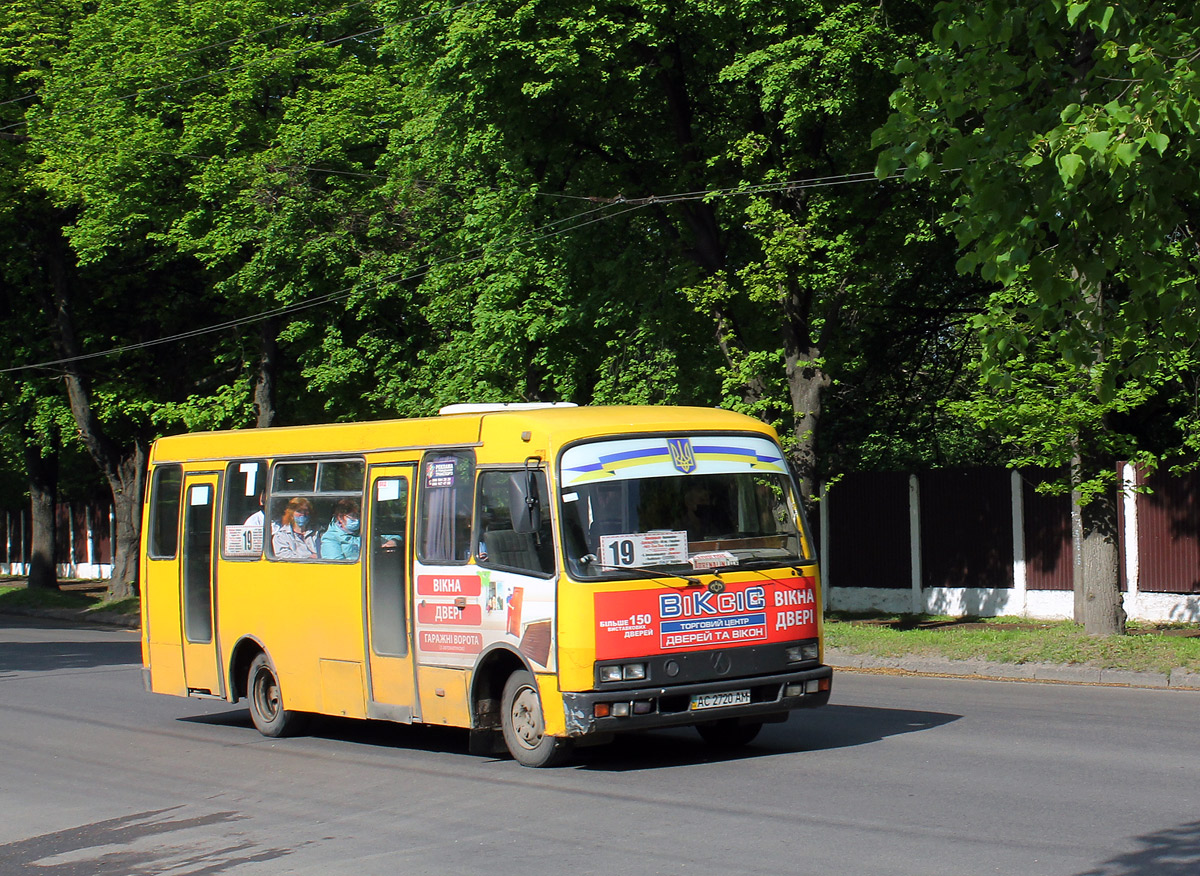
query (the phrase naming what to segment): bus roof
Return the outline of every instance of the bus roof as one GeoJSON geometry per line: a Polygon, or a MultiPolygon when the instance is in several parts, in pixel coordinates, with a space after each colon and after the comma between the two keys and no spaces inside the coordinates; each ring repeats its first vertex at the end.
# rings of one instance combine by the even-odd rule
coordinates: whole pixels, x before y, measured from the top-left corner
{"type": "Polygon", "coordinates": [[[716,408],[669,406],[560,406],[532,407],[524,405],[500,409],[472,410],[435,417],[193,433],[159,438],[149,455],[152,463],[324,454],[352,454],[395,449],[418,450],[429,447],[493,446],[499,459],[549,454],[565,444],[584,439],[657,432],[753,432],[775,437],[774,429],[749,416],[716,408]]]}

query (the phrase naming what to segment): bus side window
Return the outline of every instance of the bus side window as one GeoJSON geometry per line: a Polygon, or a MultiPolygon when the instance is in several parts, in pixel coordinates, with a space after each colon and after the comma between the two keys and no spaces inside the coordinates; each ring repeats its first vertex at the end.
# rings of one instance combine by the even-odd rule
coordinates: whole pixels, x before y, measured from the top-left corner
{"type": "Polygon", "coordinates": [[[150,532],[148,542],[148,556],[154,558],[172,558],[176,556],[179,542],[179,516],[182,492],[182,474],[181,465],[162,465],[155,468],[151,491],[150,532]]]}
{"type": "Polygon", "coordinates": [[[372,647],[377,654],[403,656],[408,653],[404,546],[407,526],[408,481],[401,477],[379,479],[376,484],[371,513],[371,536],[369,541],[373,553],[370,569],[370,610],[372,647]]]}
{"type": "Polygon", "coordinates": [[[362,460],[320,462],[318,470],[317,489],[313,499],[321,532],[319,543],[319,558],[328,561],[353,562],[359,560],[361,553],[362,496],[365,466],[362,460]]]}
{"type": "Polygon", "coordinates": [[[262,461],[236,461],[229,464],[226,474],[224,504],[222,519],[222,553],[227,558],[254,559],[262,556],[266,524],[264,504],[266,485],[266,463],[262,461]]]}
{"type": "Polygon", "coordinates": [[[356,562],[360,559],[361,534],[356,524],[360,521],[365,463],[360,459],[342,460],[283,460],[275,463],[272,476],[272,486],[269,497],[270,557],[277,560],[356,562]]]}
{"type": "Polygon", "coordinates": [[[438,451],[425,454],[422,463],[418,513],[417,557],[424,563],[465,563],[469,558],[471,542],[472,506],[474,479],[474,454],[470,451],[438,451]]]}
{"type": "MultiPolygon", "coordinates": [[[[518,514],[524,509],[512,508],[512,492],[509,486],[513,478],[525,478],[524,471],[485,471],[479,475],[477,498],[478,513],[476,555],[480,565],[518,570],[538,575],[552,574],[554,570],[550,514],[548,508],[542,507],[541,526],[537,532],[516,532],[514,525],[514,512],[518,514]]],[[[535,475],[539,496],[547,496],[545,475],[539,471],[535,475]]]]}

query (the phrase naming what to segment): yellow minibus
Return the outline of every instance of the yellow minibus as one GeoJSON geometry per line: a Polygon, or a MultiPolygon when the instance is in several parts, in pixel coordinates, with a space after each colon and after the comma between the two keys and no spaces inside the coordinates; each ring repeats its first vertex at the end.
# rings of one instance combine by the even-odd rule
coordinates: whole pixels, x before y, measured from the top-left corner
{"type": "Polygon", "coordinates": [[[537,767],[563,762],[573,746],[605,740],[620,732],[691,724],[713,746],[745,745],[765,723],[829,700],[832,672],[823,661],[819,571],[794,482],[773,430],[752,418],[720,409],[531,405],[452,405],[433,418],[191,434],[161,438],[151,450],[141,558],[143,672],[148,691],[247,702],[254,726],[269,737],[299,733],[313,714],[466,727],[475,753],[505,747],[520,764],[537,767]]]}

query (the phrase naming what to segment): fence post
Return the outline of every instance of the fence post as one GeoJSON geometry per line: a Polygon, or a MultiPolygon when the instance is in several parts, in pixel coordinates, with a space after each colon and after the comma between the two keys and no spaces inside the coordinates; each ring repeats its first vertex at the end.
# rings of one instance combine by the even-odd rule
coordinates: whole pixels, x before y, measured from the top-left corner
{"type": "Polygon", "coordinates": [[[97,561],[98,557],[95,542],[95,507],[89,502],[85,510],[85,524],[87,528],[86,553],[87,553],[86,560],[90,570],[89,577],[96,577],[95,571],[98,565],[97,561]]]}
{"type": "Polygon", "coordinates": [[[65,504],[67,509],[68,549],[68,561],[66,577],[77,577],[77,564],[75,552],[75,543],[76,531],[73,504],[69,502],[65,504]]]}
{"type": "Polygon", "coordinates": [[[909,507],[910,549],[912,580],[911,610],[913,614],[923,614],[924,604],[922,586],[923,577],[921,547],[920,510],[920,495],[918,478],[916,474],[910,474],[909,481],[909,507]]]}
{"type": "Polygon", "coordinates": [[[820,515],[819,520],[820,560],[820,571],[822,587],[823,610],[828,612],[830,603],[830,580],[829,576],[830,546],[829,502],[827,491],[827,482],[821,482],[819,489],[820,515]]]}
{"type": "Polygon", "coordinates": [[[1124,541],[1125,573],[1127,588],[1126,598],[1130,604],[1131,616],[1138,616],[1139,588],[1139,551],[1136,486],[1137,482],[1137,472],[1134,466],[1128,463],[1123,463],[1121,475],[1122,500],[1124,507],[1124,531],[1122,535],[1124,541]]]}
{"type": "Polygon", "coordinates": [[[1028,615],[1028,588],[1024,531],[1023,496],[1023,480],[1018,470],[1014,469],[1011,472],[1013,563],[1013,592],[1014,602],[1020,605],[1022,617],[1028,615]]]}

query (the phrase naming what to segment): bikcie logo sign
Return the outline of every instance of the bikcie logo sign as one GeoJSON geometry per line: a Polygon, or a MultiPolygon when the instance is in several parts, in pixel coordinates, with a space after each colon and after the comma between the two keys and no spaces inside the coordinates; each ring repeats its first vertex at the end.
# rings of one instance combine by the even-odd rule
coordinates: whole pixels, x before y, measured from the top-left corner
{"type": "Polygon", "coordinates": [[[663,619],[712,616],[750,611],[763,611],[767,605],[765,588],[761,586],[753,586],[740,591],[728,591],[715,594],[707,590],[691,593],[681,593],[660,594],[660,614],[663,619]]]}

